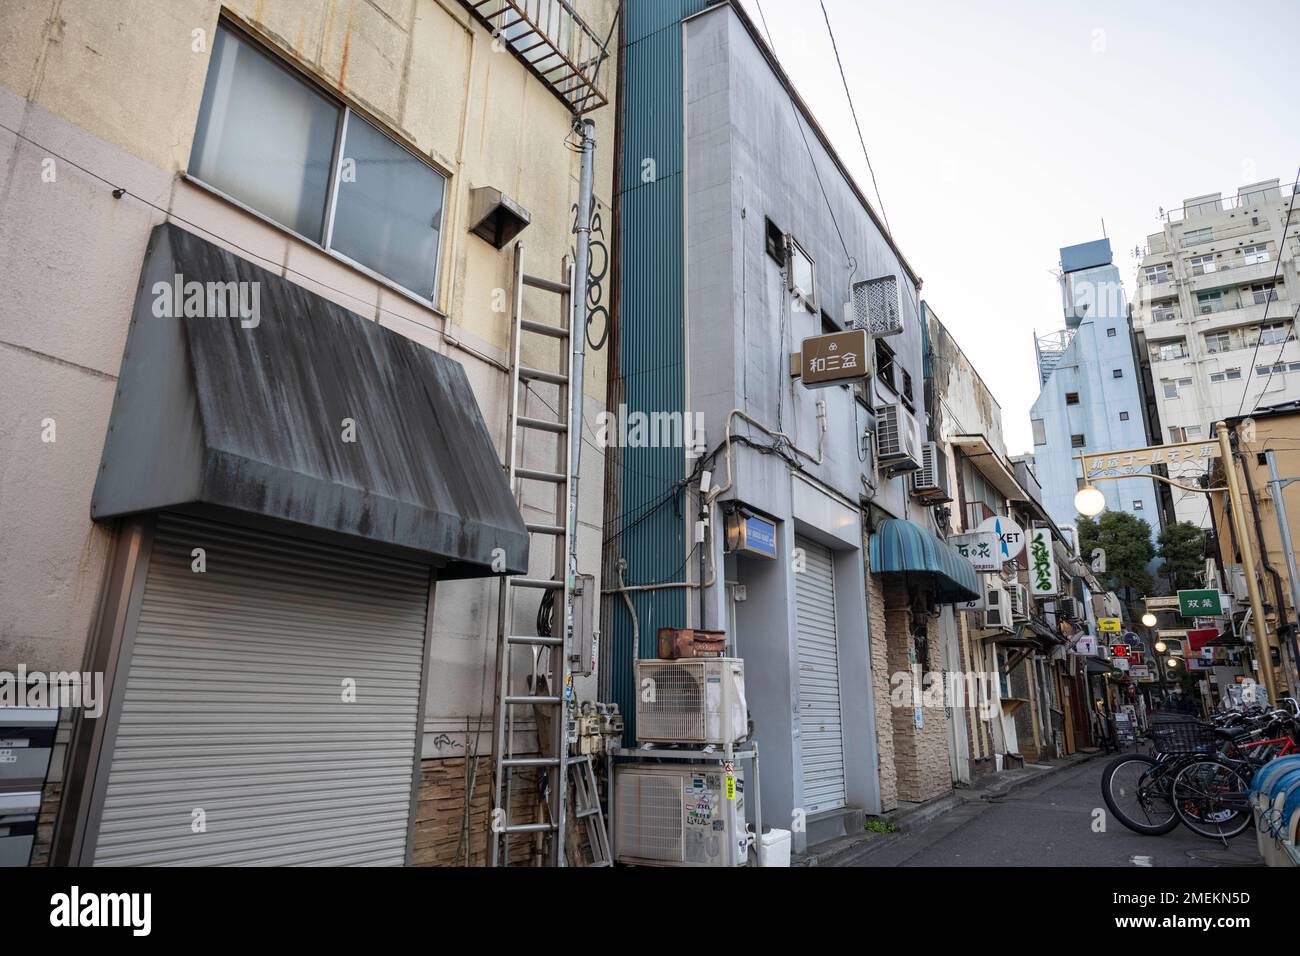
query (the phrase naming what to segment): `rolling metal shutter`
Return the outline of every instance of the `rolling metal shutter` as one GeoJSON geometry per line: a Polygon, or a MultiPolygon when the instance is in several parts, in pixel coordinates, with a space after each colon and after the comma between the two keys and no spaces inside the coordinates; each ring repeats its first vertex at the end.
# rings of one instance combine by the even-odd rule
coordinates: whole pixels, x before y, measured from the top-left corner
{"type": "Polygon", "coordinates": [[[799,708],[802,762],[804,779],[803,808],[809,815],[846,806],[846,797],[832,554],[828,549],[810,540],[799,537],[795,544],[804,551],[806,563],[804,571],[796,575],[796,606],[799,674],[799,708]]]}
{"type": "Polygon", "coordinates": [[[401,865],[405,859],[428,599],[429,569],[418,565],[307,541],[164,514],[158,521],[95,845],[96,865],[401,865]],[[206,573],[191,570],[194,548],[206,549],[206,573]],[[206,832],[192,832],[197,809],[205,813],[206,832]],[[355,702],[343,702],[345,681],[355,681],[355,702]]]}

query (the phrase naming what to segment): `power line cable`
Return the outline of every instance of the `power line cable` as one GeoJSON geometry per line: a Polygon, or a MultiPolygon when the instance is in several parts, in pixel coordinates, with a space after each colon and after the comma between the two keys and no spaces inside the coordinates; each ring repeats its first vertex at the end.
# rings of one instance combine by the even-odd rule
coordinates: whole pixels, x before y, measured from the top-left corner
{"type": "MultiPolygon", "coordinates": [[[[832,222],[848,262],[845,264],[851,266],[854,261],[849,251],[821,177],[819,169],[807,138],[805,129],[793,96],[788,96],[789,104],[804,143],[813,170],[828,210],[832,222]]],[[[760,0],[756,0],[756,4],[770,48],[775,56],[775,48],[760,0]]]]}
{"type": "Polygon", "coordinates": [[[890,226],[876,178],[869,156],[863,135],[838,49],[836,39],[824,1],[819,0],[830,38],[833,50],[857,133],[881,212],[887,230],[892,234],[892,227],[890,226]]]}

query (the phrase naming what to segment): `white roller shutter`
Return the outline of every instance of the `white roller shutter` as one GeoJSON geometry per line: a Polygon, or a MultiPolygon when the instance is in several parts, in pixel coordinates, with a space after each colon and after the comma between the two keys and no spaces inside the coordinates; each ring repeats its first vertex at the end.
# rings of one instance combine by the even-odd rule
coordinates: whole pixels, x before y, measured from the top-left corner
{"type": "Polygon", "coordinates": [[[125,688],[94,851],[96,865],[403,864],[406,848],[430,574],[423,566],[332,546],[165,514],[159,518],[125,688]],[[206,572],[196,574],[191,567],[193,549],[205,548],[206,572]],[[345,681],[355,681],[355,702],[344,702],[345,681]],[[197,810],[202,810],[206,831],[194,833],[197,810]]]}
{"type": "Polygon", "coordinates": [[[799,676],[799,717],[804,785],[803,808],[809,815],[846,806],[846,796],[832,553],[826,548],[806,538],[797,538],[796,545],[804,551],[806,568],[796,575],[797,625],[799,676]]]}

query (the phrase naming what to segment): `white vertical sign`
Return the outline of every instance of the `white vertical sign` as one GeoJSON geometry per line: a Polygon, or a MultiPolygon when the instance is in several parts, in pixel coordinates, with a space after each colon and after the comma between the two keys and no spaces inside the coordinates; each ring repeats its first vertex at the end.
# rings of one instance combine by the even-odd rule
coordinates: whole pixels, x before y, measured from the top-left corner
{"type": "Polygon", "coordinates": [[[1058,594],[1058,577],[1054,557],[1050,530],[1046,528],[1035,528],[1032,532],[1029,559],[1029,576],[1033,596],[1049,596],[1058,594]]]}

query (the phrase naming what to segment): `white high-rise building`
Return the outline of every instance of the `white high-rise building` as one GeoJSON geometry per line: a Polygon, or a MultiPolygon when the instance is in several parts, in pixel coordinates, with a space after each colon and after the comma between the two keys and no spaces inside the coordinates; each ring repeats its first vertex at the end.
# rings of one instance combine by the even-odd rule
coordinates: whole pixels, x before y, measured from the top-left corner
{"type": "MultiPolygon", "coordinates": [[[[1172,442],[1213,438],[1215,421],[1300,397],[1300,345],[1296,342],[1295,321],[1300,299],[1297,259],[1300,249],[1300,200],[1292,211],[1292,189],[1275,179],[1243,187],[1227,200],[1217,193],[1187,199],[1181,209],[1165,212],[1163,230],[1148,237],[1147,250],[1139,268],[1133,318],[1139,341],[1148,352],[1163,439],[1172,442]]],[[[1174,490],[1176,519],[1207,526],[1209,517],[1205,495],[1174,490]]],[[[1181,474],[1183,481],[1197,477],[1197,466],[1189,463],[1181,474]]]]}

